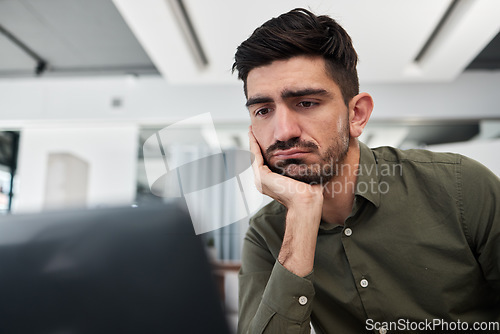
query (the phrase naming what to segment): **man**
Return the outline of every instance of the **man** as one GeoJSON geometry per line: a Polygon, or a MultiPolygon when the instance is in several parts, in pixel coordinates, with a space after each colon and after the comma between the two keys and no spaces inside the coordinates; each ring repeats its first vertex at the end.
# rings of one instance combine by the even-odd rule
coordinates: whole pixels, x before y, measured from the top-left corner
{"type": "Polygon", "coordinates": [[[371,149],[357,141],[370,116],[374,104],[369,94],[359,92],[356,68],[357,56],[349,36],[335,21],[326,16],[316,16],[305,9],[297,9],[266,22],[238,47],[233,67],[243,81],[251,123],[249,134],[251,150],[255,157],[253,165],[259,191],[276,199],[252,218],[244,243],[240,276],[240,298],[239,333],[309,333],[311,322],[317,333],[339,333],[390,332],[394,330],[434,330],[479,329],[474,322],[500,322],[500,183],[497,177],[480,164],[463,156],[415,150],[406,151],[390,148],[371,149]]]}

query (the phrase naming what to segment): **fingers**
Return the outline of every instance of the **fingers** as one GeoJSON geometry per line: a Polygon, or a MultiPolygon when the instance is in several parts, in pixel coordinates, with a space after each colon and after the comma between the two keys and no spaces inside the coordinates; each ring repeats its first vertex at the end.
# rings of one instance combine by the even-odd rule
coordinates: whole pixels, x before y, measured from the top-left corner
{"type": "Polygon", "coordinates": [[[254,162],[257,166],[261,166],[264,164],[264,160],[262,154],[260,146],[257,141],[252,131],[251,127],[250,125],[248,134],[249,138],[250,147],[250,151],[254,156],[254,162]]]}
{"type": "Polygon", "coordinates": [[[262,182],[261,175],[261,168],[264,164],[264,159],[263,159],[260,147],[254,135],[250,125],[248,135],[249,137],[250,151],[255,159],[252,163],[252,168],[254,175],[254,182],[257,189],[261,192],[263,192],[262,182]]]}

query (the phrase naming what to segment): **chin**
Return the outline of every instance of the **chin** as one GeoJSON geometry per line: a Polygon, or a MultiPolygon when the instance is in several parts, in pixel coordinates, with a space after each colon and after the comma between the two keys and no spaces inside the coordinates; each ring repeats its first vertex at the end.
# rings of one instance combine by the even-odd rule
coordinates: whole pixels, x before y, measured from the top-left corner
{"type": "Polygon", "coordinates": [[[313,168],[309,165],[303,165],[305,164],[298,165],[293,164],[285,166],[282,170],[283,172],[282,174],[295,180],[305,183],[313,185],[318,184],[324,184],[332,179],[332,175],[322,175],[320,171],[313,168]]]}
{"type": "Polygon", "coordinates": [[[285,175],[297,181],[308,184],[313,185],[323,185],[327,183],[327,182],[331,180],[331,177],[325,177],[317,175],[305,175],[307,176],[301,175],[285,175]]]}

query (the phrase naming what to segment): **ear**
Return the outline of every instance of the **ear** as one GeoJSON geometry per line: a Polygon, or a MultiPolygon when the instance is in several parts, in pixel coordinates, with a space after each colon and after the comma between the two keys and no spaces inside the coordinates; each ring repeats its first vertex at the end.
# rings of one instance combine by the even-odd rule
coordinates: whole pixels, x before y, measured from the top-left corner
{"type": "Polygon", "coordinates": [[[349,111],[350,133],[351,137],[356,138],[360,136],[370,117],[374,106],[373,100],[371,96],[367,93],[360,93],[351,99],[349,106],[349,111]]]}

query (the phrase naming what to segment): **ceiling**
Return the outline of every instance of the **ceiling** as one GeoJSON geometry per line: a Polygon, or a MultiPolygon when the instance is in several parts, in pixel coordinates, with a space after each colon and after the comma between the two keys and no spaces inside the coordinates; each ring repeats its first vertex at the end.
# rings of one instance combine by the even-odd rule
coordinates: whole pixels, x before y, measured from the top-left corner
{"type": "Polygon", "coordinates": [[[43,76],[63,75],[74,75],[147,74],[158,74],[156,68],[110,0],[0,0],[0,77],[33,77],[40,60],[47,64],[43,76]]]}
{"type": "Polygon", "coordinates": [[[248,37],[255,28],[270,18],[296,7],[306,7],[317,13],[327,14],[339,21],[350,34],[360,57],[359,70],[361,83],[441,81],[450,81],[457,77],[500,30],[500,2],[496,0],[415,0],[411,1],[389,0],[378,1],[368,0],[312,0],[308,1],[300,0],[277,1],[255,0],[251,2],[220,0],[205,1],[201,0],[144,0],[140,2],[132,0],[113,0],[117,7],[161,73],[173,83],[216,82],[222,83],[235,81],[230,72],[234,52],[239,43],[248,37]],[[192,47],[197,43],[188,43],[186,36],[191,35],[190,24],[197,35],[190,40],[198,39],[200,48],[192,47]],[[208,64],[201,63],[195,49],[201,49],[208,60],[208,64]],[[425,45],[425,53],[421,52],[425,45]]]}
{"type": "Polygon", "coordinates": [[[306,7],[317,13],[327,14],[339,21],[351,35],[360,58],[359,72],[362,83],[377,83],[451,81],[467,68],[498,68],[500,43],[497,36],[500,29],[500,1],[496,0],[328,0],[251,1],[229,0],[0,0],[0,78],[35,76],[38,71],[40,76],[121,75],[149,75],[160,74],[172,84],[199,83],[238,83],[230,71],[236,46],[251,34],[254,29],[268,19],[296,7],[306,7]],[[485,54],[473,61],[484,48],[485,54]]]}
{"type": "Polygon", "coordinates": [[[469,70],[480,69],[484,69],[495,70],[500,68],[500,32],[489,43],[476,57],[468,66],[466,69],[469,70]]]}

